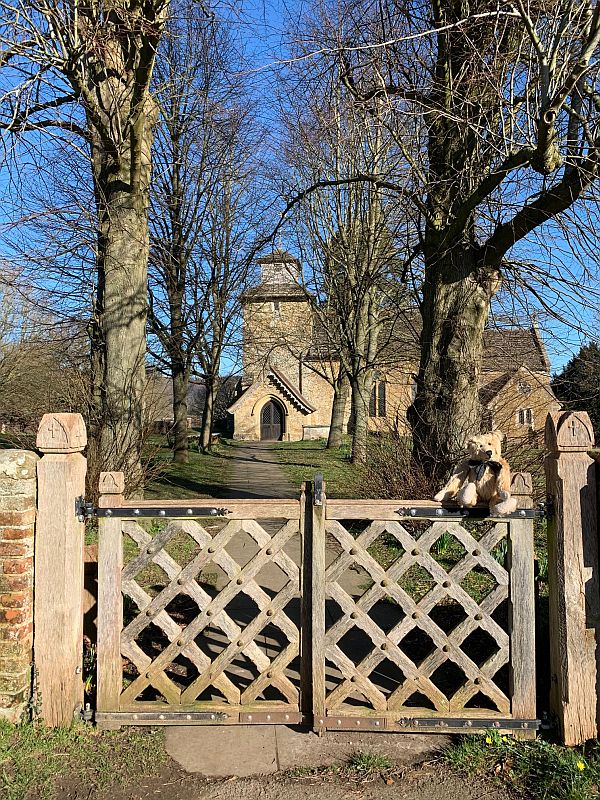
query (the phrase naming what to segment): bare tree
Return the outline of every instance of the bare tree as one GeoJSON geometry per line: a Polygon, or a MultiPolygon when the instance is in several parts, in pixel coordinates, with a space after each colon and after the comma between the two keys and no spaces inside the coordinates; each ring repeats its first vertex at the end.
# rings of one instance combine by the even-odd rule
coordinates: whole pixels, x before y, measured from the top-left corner
{"type": "Polygon", "coordinates": [[[246,278],[252,259],[252,243],[260,234],[260,189],[256,182],[260,129],[251,112],[252,105],[239,76],[234,73],[244,61],[229,27],[197,10],[183,20],[171,22],[156,71],[157,99],[161,110],[155,143],[155,176],[151,219],[150,306],[149,323],[152,354],[169,369],[173,382],[174,461],[187,461],[187,395],[190,375],[202,375],[206,390],[202,417],[201,448],[209,450],[221,359],[235,332],[238,299],[245,287],[246,278]]]}
{"type": "Polygon", "coordinates": [[[313,289],[313,309],[321,335],[326,364],[337,361],[331,369],[308,364],[329,380],[334,389],[329,444],[339,446],[348,384],[351,398],[352,462],[363,462],[366,458],[369,406],[375,372],[381,361],[383,344],[399,308],[397,295],[394,304],[389,302],[390,276],[395,275],[393,294],[397,294],[401,270],[398,266],[406,246],[406,218],[387,200],[382,186],[367,178],[397,170],[398,152],[385,124],[386,106],[366,111],[347,99],[341,90],[338,73],[322,69],[322,63],[299,59],[294,65],[286,82],[288,90],[284,113],[287,124],[287,161],[293,168],[292,180],[310,187],[301,197],[295,197],[288,208],[293,211],[299,244],[310,266],[309,287],[313,289]]]}
{"type": "MultiPolygon", "coordinates": [[[[31,301],[9,283],[2,281],[0,285],[0,385],[2,389],[0,400],[0,422],[11,435],[17,432],[35,433],[42,415],[49,409],[70,411],[79,409],[87,394],[87,355],[85,330],[67,323],[46,310],[41,310],[35,301],[31,301]]],[[[10,272],[6,271],[5,278],[10,278],[10,272]]]]}
{"type": "Polygon", "coordinates": [[[126,469],[128,480],[137,481],[141,470],[141,437],[145,367],[146,281],[148,250],[148,214],[151,146],[156,110],[150,87],[155,58],[167,16],[169,0],[148,0],[142,4],[125,0],[98,4],[44,0],[33,4],[20,0],[2,0],[0,31],[0,128],[27,142],[37,141],[43,131],[76,134],[89,154],[97,218],[96,260],[98,293],[95,301],[93,379],[96,409],[90,420],[92,443],[106,469],[126,469]]]}
{"type": "MultiPolygon", "coordinates": [[[[452,462],[467,433],[479,426],[478,390],[484,330],[492,304],[505,276],[527,283],[517,245],[542,226],[583,201],[598,177],[599,133],[598,53],[600,40],[600,5],[569,0],[552,5],[527,5],[519,1],[505,5],[448,3],[399,4],[380,1],[374,3],[319,4],[319,24],[310,30],[302,43],[322,65],[328,57],[330,68],[358,109],[374,114],[383,103],[388,110],[384,120],[404,158],[404,171],[396,175],[353,173],[347,180],[367,180],[394,193],[415,219],[418,238],[414,262],[423,320],[416,399],[409,413],[416,455],[432,471],[442,471],[452,462]]],[[[308,185],[309,189],[328,180],[324,169],[308,185]]],[[[562,277],[548,271],[548,283],[562,277]]]]}

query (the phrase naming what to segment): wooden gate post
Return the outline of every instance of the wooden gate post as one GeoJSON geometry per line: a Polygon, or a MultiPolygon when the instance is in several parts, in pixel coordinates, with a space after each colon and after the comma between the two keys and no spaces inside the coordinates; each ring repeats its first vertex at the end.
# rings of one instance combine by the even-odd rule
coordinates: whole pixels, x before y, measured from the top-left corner
{"type": "Polygon", "coordinates": [[[545,432],[546,455],[545,468],[548,493],[554,504],[554,511],[549,530],[548,541],[549,613],[551,680],[550,706],[558,721],[563,742],[568,745],[580,744],[597,736],[599,715],[597,653],[599,645],[600,603],[598,565],[598,542],[596,502],[595,463],[586,452],[594,445],[593,428],[586,412],[555,412],[548,415],[545,432]]]}
{"type": "Polygon", "coordinates": [[[86,430],[82,415],[73,413],[44,414],[37,435],[37,447],[44,455],[38,463],[38,510],[35,546],[34,659],[42,718],[47,725],[55,727],[69,725],[82,704],[84,696],[82,677],[83,627],[83,561],[84,523],[77,519],[75,507],[76,498],[85,493],[86,460],[81,453],[87,443],[86,430]]]}
{"type": "Polygon", "coordinates": [[[319,474],[315,476],[313,487],[312,530],[311,598],[312,606],[312,697],[313,729],[322,735],[325,730],[326,696],[325,671],[325,635],[326,601],[325,575],[326,569],[326,497],[323,476],[319,474]]]}
{"type": "MultiPolygon", "coordinates": [[[[512,717],[516,719],[533,720],[536,716],[535,587],[534,574],[534,520],[530,518],[510,519],[508,539],[508,559],[510,580],[509,609],[509,627],[511,638],[509,672],[512,717]]],[[[512,478],[511,495],[516,498],[519,509],[532,508],[532,479],[530,473],[514,473],[512,478]]],[[[517,739],[533,739],[537,736],[535,730],[517,730],[514,735],[517,739]]]]}
{"type": "MultiPolygon", "coordinates": [[[[98,602],[97,625],[98,636],[97,659],[97,712],[114,712],[119,710],[119,700],[122,689],[121,633],[123,626],[123,607],[121,587],[121,574],[123,566],[123,539],[121,519],[104,517],[99,519],[98,548],[98,602]]],[[[99,487],[99,508],[122,506],[125,481],[123,472],[101,472],[99,487]]],[[[103,722],[97,725],[104,729],[117,729],[121,726],[117,723],[103,722]]]]}

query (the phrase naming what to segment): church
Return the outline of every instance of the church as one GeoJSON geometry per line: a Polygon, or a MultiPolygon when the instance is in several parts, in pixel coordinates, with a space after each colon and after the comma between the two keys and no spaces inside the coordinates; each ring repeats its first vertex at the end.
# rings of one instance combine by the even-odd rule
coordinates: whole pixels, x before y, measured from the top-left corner
{"type": "MultiPolygon", "coordinates": [[[[303,286],[300,262],[288,253],[277,250],[259,259],[260,283],[245,292],[242,299],[243,327],[243,375],[238,386],[237,397],[228,409],[233,421],[234,439],[253,441],[292,441],[321,438],[328,435],[334,393],[333,379],[339,366],[334,355],[325,352],[321,327],[303,286]]],[[[548,412],[561,408],[550,387],[550,363],[537,326],[529,328],[490,329],[485,332],[480,394],[485,427],[501,428],[509,438],[533,437],[543,429],[548,412]]],[[[419,358],[419,314],[413,310],[397,323],[389,346],[398,357],[384,359],[386,366],[376,373],[369,410],[370,430],[393,430],[401,435],[408,433],[406,412],[413,399],[419,358]]],[[[348,397],[345,419],[346,428],[350,417],[350,401],[348,397]]]]}

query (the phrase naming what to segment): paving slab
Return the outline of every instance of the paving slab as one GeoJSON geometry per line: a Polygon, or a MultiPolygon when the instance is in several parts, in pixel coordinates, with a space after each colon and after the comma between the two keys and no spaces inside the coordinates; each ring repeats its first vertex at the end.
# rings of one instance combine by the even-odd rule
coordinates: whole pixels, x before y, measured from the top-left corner
{"type": "Polygon", "coordinates": [[[165,745],[168,754],[187,772],[201,774],[208,777],[227,777],[231,776],[244,777],[260,774],[271,774],[278,771],[276,738],[274,726],[185,726],[169,727],[166,732],[165,745]]]}
{"type": "Polygon", "coordinates": [[[168,728],[166,734],[166,749],[170,756],[188,772],[201,774],[207,777],[245,777],[291,770],[300,767],[315,767],[344,763],[357,751],[375,752],[387,755],[393,763],[404,766],[418,764],[433,757],[448,744],[449,738],[445,736],[429,735],[342,732],[329,732],[322,737],[306,729],[282,726],[241,726],[183,726],[168,728]]]}
{"type": "Polygon", "coordinates": [[[342,732],[328,732],[322,737],[311,731],[283,726],[275,726],[279,767],[284,772],[299,767],[316,767],[345,762],[356,752],[363,751],[387,755],[393,763],[400,765],[413,765],[428,760],[449,744],[448,736],[404,734],[342,732]]]}

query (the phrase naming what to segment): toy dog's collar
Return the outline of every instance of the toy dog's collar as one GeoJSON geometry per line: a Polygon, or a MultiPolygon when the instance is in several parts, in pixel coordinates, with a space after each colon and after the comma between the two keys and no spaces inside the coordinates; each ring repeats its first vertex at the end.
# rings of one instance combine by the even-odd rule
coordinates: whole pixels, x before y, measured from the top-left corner
{"type": "Polygon", "coordinates": [[[476,480],[481,480],[484,475],[486,467],[490,468],[494,475],[499,475],[502,469],[502,464],[496,461],[490,460],[484,462],[476,460],[469,460],[468,463],[469,467],[474,470],[476,480]]]}

